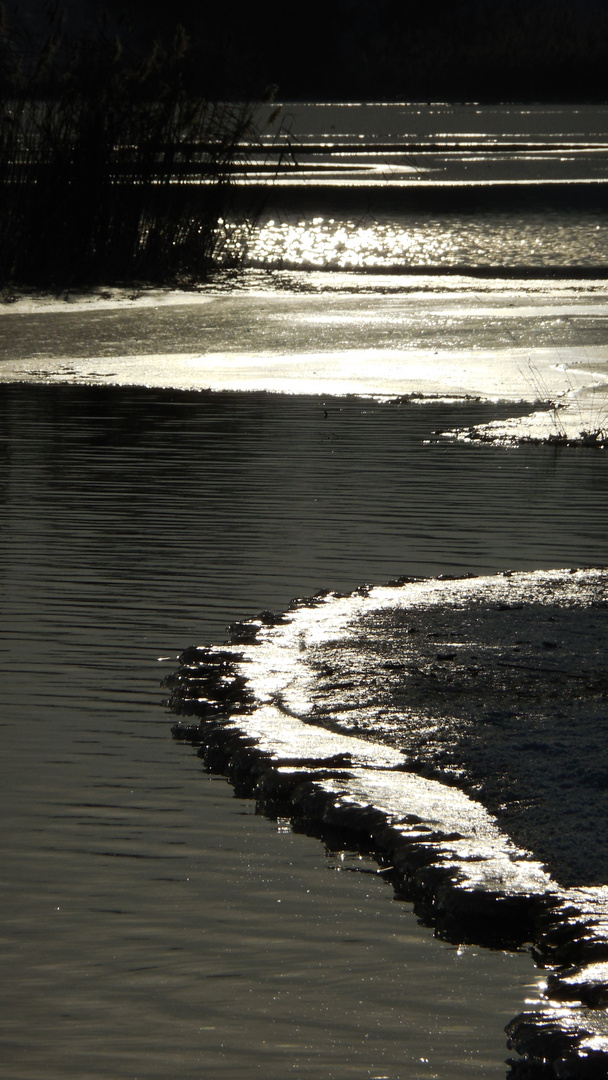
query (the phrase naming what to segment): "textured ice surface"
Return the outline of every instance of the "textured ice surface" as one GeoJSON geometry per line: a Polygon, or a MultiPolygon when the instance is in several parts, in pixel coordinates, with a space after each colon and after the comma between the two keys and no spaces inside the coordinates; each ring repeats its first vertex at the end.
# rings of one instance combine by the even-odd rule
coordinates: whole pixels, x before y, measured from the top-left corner
{"type": "Polygon", "coordinates": [[[493,577],[399,582],[342,596],[329,593],[295,603],[285,619],[262,616],[231,628],[235,644],[223,650],[189,649],[175,685],[175,707],[203,717],[199,727],[184,728],[210,759],[256,796],[266,812],[285,812],[314,831],[340,830],[363,839],[438,932],[451,940],[505,943],[534,942],[539,960],[549,968],[544,994],[508,1026],[509,1047],[523,1056],[513,1076],[605,1077],[608,1058],[608,917],[605,821],[607,696],[608,572],[599,569],[505,574],[493,577]],[[209,719],[214,687],[231,670],[244,680],[241,703],[218,698],[219,716],[209,719]],[[555,876],[550,876],[537,857],[543,850],[555,876]],[[208,695],[196,699],[207,679],[208,695]]]}

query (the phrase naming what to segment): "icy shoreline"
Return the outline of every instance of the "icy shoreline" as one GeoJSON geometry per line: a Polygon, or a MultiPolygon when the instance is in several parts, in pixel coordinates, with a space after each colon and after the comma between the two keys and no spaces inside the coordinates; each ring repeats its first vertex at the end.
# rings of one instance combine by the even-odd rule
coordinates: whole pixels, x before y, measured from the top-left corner
{"type": "Polygon", "coordinates": [[[441,434],[446,437],[512,446],[531,441],[596,447],[605,445],[608,416],[608,356],[604,328],[608,312],[605,281],[481,282],[456,275],[431,281],[412,275],[308,274],[304,285],[299,274],[279,273],[245,277],[250,286],[187,293],[175,291],[101,292],[92,297],[23,298],[0,307],[0,383],[21,382],[155,387],[191,391],[247,391],[425,401],[438,399],[528,403],[532,409],[528,415],[441,434]]]}
{"type": "MultiPolygon", "coordinates": [[[[511,813],[505,813],[503,827],[493,812],[497,781],[502,781],[505,718],[499,707],[506,694],[525,702],[529,742],[559,701],[572,709],[584,737],[565,748],[571,775],[578,778],[568,802],[570,831],[558,856],[567,862],[568,852],[579,851],[582,825],[595,808],[598,824],[604,817],[596,802],[606,797],[601,785],[586,806],[579,797],[587,790],[586,774],[580,774],[582,756],[593,753],[588,765],[601,772],[605,755],[601,735],[591,748],[584,738],[607,716],[604,661],[608,576],[603,570],[501,575],[497,577],[396,583],[344,597],[331,594],[294,602],[292,610],[280,619],[267,614],[231,627],[232,643],[222,648],[191,648],[182,656],[182,667],[169,680],[174,710],[199,717],[198,723],[177,723],[173,734],[200,747],[199,752],[213,769],[226,772],[239,791],[254,796],[268,814],[290,816],[299,827],[323,836],[337,831],[372,850],[398,892],[414,900],[418,913],[450,940],[516,946],[531,942],[540,963],[551,971],[546,994],[532,1013],[524,1013],[509,1025],[509,1045],[524,1056],[517,1069],[543,1069],[551,1063],[555,1076],[603,1076],[608,1063],[608,876],[603,862],[596,870],[593,886],[567,887],[547,873],[530,848],[542,844],[544,798],[550,805],[551,776],[543,778],[532,768],[531,783],[537,778],[539,807],[532,809],[497,785],[511,813]],[[448,723],[452,758],[473,759],[470,725],[481,722],[485,751],[493,736],[496,758],[490,753],[477,765],[474,799],[462,775],[436,757],[437,740],[427,738],[434,706],[445,725],[446,668],[459,679],[460,724],[448,723]],[[402,687],[413,686],[413,706],[405,724],[401,716],[402,743],[425,701],[424,734],[413,753],[389,737],[397,711],[406,712],[402,687]],[[528,636],[517,643],[516,684],[508,680],[491,691],[482,673],[492,656],[491,682],[499,669],[512,675],[507,656],[515,619],[528,636]],[[428,616],[459,615],[461,641],[454,641],[453,626],[441,641],[428,616]],[[477,674],[472,672],[465,629],[476,628],[477,674]],[[563,685],[554,683],[573,674],[578,692],[562,702],[563,685]],[[530,846],[508,833],[516,831],[517,814],[530,846]],[[488,620],[504,624],[504,632],[488,636],[488,620]],[[407,646],[399,632],[406,614],[407,646]],[[388,698],[392,698],[393,717],[387,719],[388,698]],[[486,724],[477,715],[482,700],[486,724]],[[412,619],[422,624],[411,634],[412,619]]],[[[538,749],[541,757],[551,750],[551,737],[538,749]]],[[[506,757],[519,781],[510,746],[506,757]]],[[[603,851],[603,837],[599,835],[595,855],[603,851]]]]}

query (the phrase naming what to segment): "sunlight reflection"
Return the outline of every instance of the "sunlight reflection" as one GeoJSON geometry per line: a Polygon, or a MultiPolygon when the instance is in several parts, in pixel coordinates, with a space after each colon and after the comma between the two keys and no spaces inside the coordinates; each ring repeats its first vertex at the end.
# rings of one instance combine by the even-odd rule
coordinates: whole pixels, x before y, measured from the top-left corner
{"type": "Polygon", "coordinates": [[[535,215],[494,214],[490,218],[482,214],[399,215],[388,217],[314,217],[285,220],[272,219],[261,223],[250,231],[247,242],[249,265],[271,267],[344,269],[396,269],[404,267],[478,265],[542,265],[599,264],[606,260],[608,226],[592,214],[576,214],[571,221],[545,219],[541,230],[535,215]]]}
{"type": "Polygon", "coordinates": [[[309,221],[300,221],[296,224],[269,222],[258,231],[249,252],[249,260],[269,264],[286,263],[292,266],[314,265],[320,267],[352,268],[357,267],[386,267],[406,261],[418,264],[447,257],[454,246],[451,234],[442,230],[434,236],[426,229],[415,229],[400,227],[392,223],[368,222],[363,223],[348,219],[340,221],[316,217],[309,221]]]}

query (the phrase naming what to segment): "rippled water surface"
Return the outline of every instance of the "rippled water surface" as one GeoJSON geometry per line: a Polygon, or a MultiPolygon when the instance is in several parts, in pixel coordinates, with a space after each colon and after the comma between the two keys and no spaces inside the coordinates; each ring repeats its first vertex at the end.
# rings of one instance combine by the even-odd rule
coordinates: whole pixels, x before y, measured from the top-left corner
{"type": "Polygon", "coordinates": [[[319,188],[423,189],[427,187],[579,183],[606,179],[608,112],[607,106],[513,105],[366,103],[282,103],[261,107],[258,113],[260,137],[253,145],[248,180],[265,178],[281,188],[306,185],[319,188]]]}
{"type": "Polygon", "coordinates": [[[283,103],[260,112],[264,157],[249,164],[249,184],[266,180],[260,219],[249,240],[250,265],[361,270],[424,268],[607,268],[608,241],[604,187],[608,179],[608,110],[601,106],[515,106],[372,104],[321,104],[283,103]]]}
{"type": "Polygon", "coordinates": [[[3,889],[2,1005],[5,1073],[16,1078],[255,1077],[440,1077],[505,1076],[503,1025],[519,1010],[537,977],[529,958],[442,946],[369,874],[337,872],[336,867],[374,868],[351,857],[325,856],[319,843],[253,817],[253,805],[234,798],[225,782],[206,776],[193,752],[170,741],[161,702],[159,658],[194,642],[222,640],[226,622],[326,586],[344,589],[398,575],[594,562],[603,556],[608,512],[601,455],[530,448],[510,452],[425,441],[434,429],[501,413],[480,405],[384,405],[356,400],[15,385],[2,387],[0,525],[3,691],[1,780],[3,889]]]}
{"type": "Polygon", "coordinates": [[[379,209],[346,214],[339,206],[332,210],[308,215],[284,211],[262,220],[249,238],[248,265],[290,268],[385,270],[480,268],[608,268],[608,219],[604,211],[575,209],[547,212],[512,210],[454,213],[392,211],[389,215],[379,209]]]}

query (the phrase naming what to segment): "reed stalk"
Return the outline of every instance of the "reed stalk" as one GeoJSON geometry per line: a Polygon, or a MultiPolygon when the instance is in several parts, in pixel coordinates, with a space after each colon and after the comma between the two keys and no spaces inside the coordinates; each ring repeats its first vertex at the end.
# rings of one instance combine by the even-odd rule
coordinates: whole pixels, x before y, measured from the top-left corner
{"type": "MultiPolygon", "coordinates": [[[[0,29],[0,284],[62,285],[140,280],[157,283],[199,281],[225,256],[219,220],[226,217],[235,168],[240,161],[244,136],[250,132],[255,108],[250,103],[216,102],[191,96],[185,89],[181,73],[189,42],[179,28],[169,48],[157,46],[144,58],[133,56],[103,23],[92,37],[68,41],[57,16],[34,55],[2,15],[0,29]]],[[[233,250],[228,258],[238,262],[238,253],[233,250]]]]}

